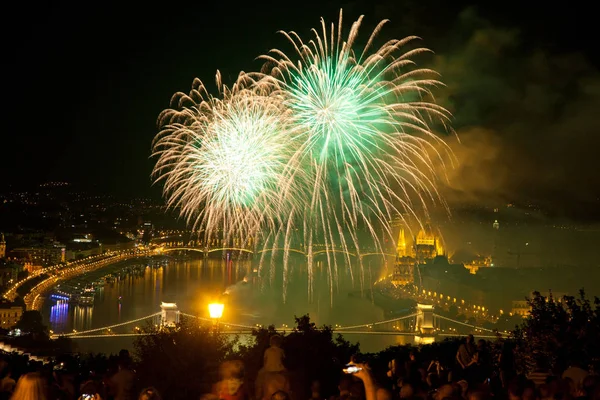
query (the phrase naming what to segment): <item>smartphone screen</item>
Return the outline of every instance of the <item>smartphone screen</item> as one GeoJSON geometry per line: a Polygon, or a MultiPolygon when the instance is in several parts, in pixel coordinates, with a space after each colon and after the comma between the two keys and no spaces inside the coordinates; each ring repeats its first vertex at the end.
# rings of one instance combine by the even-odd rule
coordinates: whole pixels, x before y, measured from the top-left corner
{"type": "Polygon", "coordinates": [[[348,366],[344,369],[343,372],[349,374],[353,374],[361,370],[362,370],[362,368],[352,365],[348,366]]]}

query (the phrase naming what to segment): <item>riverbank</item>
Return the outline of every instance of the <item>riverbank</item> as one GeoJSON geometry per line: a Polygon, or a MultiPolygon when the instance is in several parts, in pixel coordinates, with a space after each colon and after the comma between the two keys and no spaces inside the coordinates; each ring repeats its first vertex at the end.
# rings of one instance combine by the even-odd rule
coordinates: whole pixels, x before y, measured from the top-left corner
{"type": "Polygon", "coordinates": [[[22,295],[26,306],[26,310],[39,310],[43,303],[44,299],[43,295],[60,282],[73,277],[105,267],[116,262],[138,257],[152,255],[149,251],[128,250],[119,252],[110,252],[87,258],[83,260],[48,267],[44,268],[17,282],[4,293],[3,297],[7,299],[14,300],[18,295],[22,295]],[[36,280],[42,278],[42,279],[28,290],[24,292],[22,289],[36,280]]]}

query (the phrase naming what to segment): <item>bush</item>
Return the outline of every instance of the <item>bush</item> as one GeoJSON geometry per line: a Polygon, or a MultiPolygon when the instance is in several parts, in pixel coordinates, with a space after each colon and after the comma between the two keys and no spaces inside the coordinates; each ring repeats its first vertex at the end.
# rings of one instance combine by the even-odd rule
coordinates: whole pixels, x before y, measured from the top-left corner
{"type": "Polygon", "coordinates": [[[550,370],[560,373],[572,363],[576,363],[586,366],[600,355],[600,344],[597,340],[600,336],[600,300],[596,297],[593,303],[587,299],[582,289],[577,297],[565,296],[561,299],[556,299],[552,296],[546,298],[538,292],[534,292],[534,297],[528,300],[532,312],[513,333],[517,342],[517,366],[524,372],[536,370],[550,370]]]}
{"type": "Polygon", "coordinates": [[[142,387],[154,386],[165,398],[174,399],[181,399],[198,398],[202,394],[210,392],[213,384],[218,380],[218,367],[226,358],[232,354],[236,339],[232,340],[225,335],[215,332],[209,327],[200,327],[193,321],[184,320],[176,329],[155,331],[150,335],[136,337],[134,342],[135,356],[139,362],[137,368],[139,383],[142,387]]]}

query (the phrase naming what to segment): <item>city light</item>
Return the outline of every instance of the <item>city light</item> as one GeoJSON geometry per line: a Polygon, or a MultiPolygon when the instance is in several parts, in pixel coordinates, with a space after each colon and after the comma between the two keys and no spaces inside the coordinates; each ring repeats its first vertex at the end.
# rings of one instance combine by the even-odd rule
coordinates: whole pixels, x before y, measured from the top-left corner
{"type": "Polygon", "coordinates": [[[222,317],[224,308],[224,304],[220,303],[212,303],[208,305],[208,306],[210,318],[217,320],[221,318],[222,317]]]}

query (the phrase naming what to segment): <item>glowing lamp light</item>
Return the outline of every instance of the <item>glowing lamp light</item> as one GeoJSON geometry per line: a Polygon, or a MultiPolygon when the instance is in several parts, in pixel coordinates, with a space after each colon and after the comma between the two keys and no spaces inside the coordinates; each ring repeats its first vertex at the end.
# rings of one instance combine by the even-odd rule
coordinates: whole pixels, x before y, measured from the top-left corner
{"type": "Polygon", "coordinates": [[[224,304],[220,303],[212,303],[208,305],[210,318],[216,319],[220,319],[222,316],[224,308],[224,304]]]}

